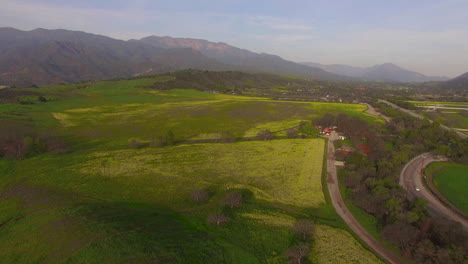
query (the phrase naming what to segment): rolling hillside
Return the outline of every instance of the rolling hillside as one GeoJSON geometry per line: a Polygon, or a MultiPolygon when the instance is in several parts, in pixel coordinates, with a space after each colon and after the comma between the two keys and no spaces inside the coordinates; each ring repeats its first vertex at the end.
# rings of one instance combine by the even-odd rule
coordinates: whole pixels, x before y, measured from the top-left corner
{"type": "MultiPolygon", "coordinates": [[[[23,94],[0,105],[0,157],[0,213],[0,263],[178,263],[287,263],[286,251],[301,240],[290,230],[298,220],[309,219],[315,222],[315,231],[311,238],[303,241],[309,247],[308,258],[315,263],[383,263],[353,237],[327,200],[323,184],[323,167],[325,140],[302,130],[293,138],[287,138],[285,130],[332,112],[352,115],[373,122],[379,122],[378,118],[365,114],[366,106],[354,104],[321,103],[278,101],[266,98],[238,96],[184,89],[157,90],[148,87],[155,83],[170,83],[180,75],[166,74],[152,77],[27,88],[5,89],[23,94]],[[244,137],[265,129],[275,131],[273,140],[244,137]],[[232,204],[228,198],[234,194],[241,197],[240,202],[232,204]],[[28,145],[26,152],[20,151],[24,143],[28,145]],[[31,100],[26,104],[20,103],[27,97],[31,100]],[[199,199],[194,195],[201,193],[206,195],[199,199]],[[10,148],[16,143],[19,148],[10,148]]],[[[233,77],[220,82],[221,75],[206,75],[203,83],[235,83],[233,77]]],[[[275,81],[288,80],[284,77],[260,75],[263,84],[274,87],[275,81]]],[[[256,75],[235,73],[246,81],[256,75]]]]}

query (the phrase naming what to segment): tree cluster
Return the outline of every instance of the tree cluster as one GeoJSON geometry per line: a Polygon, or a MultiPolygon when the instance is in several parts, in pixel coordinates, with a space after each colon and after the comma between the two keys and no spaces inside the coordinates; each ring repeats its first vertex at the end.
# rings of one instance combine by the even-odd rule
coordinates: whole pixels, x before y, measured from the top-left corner
{"type": "Polygon", "coordinates": [[[298,237],[300,241],[296,244],[285,251],[285,256],[289,263],[301,264],[305,258],[309,255],[311,249],[309,245],[311,239],[315,232],[315,224],[310,220],[306,219],[302,219],[295,222],[292,227],[292,232],[298,237]]]}
{"type": "Polygon", "coordinates": [[[39,135],[33,132],[31,128],[23,127],[15,127],[10,130],[0,132],[0,157],[18,159],[46,152],[56,153],[60,154],[68,152],[70,150],[62,139],[54,136],[45,134],[39,135]]]}
{"type": "MultiPolygon", "coordinates": [[[[380,104],[381,112],[392,118],[392,122],[388,123],[385,127],[378,130],[368,126],[363,130],[356,126],[355,122],[341,123],[337,125],[355,141],[364,136],[372,149],[368,156],[361,153],[355,153],[346,158],[345,181],[346,187],[350,189],[353,202],[368,213],[374,215],[382,228],[383,237],[399,246],[403,254],[421,263],[461,263],[467,255],[467,245],[462,241],[467,241],[468,237],[465,230],[446,219],[443,220],[429,217],[424,200],[418,199],[408,200],[405,192],[399,184],[399,176],[402,168],[411,158],[424,152],[436,152],[457,160],[466,160],[467,145],[455,135],[440,128],[439,124],[413,118],[380,104]],[[451,225],[457,234],[443,226],[451,225]],[[384,141],[390,148],[385,147],[384,141]]],[[[366,126],[363,122],[359,126],[366,126]]]]}

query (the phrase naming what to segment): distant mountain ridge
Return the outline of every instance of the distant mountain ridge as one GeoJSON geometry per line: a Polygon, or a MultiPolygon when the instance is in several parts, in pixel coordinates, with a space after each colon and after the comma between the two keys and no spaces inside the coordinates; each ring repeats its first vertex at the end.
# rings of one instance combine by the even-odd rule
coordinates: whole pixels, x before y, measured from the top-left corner
{"type": "Polygon", "coordinates": [[[231,46],[225,43],[217,43],[201,40],[151,36],[140,40],[123,41],[104,36],[87,33],[81,31],[37,29],[29,31],[23,31],[12,28],[0,28],[0,85],[21,86],[61,83],[66,83],[114,78],[122,78],[188,69],[213,70],[238,70],[256,72],[264,72],[277,74],[329,80],[345,80],[349,78],[341,76],[316,68],[285,60],[275,55],[259,54],[231,46]]]}
{"type": "Polygon", "coordinates": [[[345,80],[349,78],[328,72],[317,67],[312,67],[285,60],[278,56],[264,53],[257,53],[231,46],[225,43],[219,42],[217,43],[199,39],[181,38],[151,36],[141,39],[140,41],[158,48],[191,48],[200,51],[203,55],[216,60],[225,64],[235,66],[241,69],[260,72],[266,72],[284,75],[292,75],[311,78],[333,80],[345,80]]]}
{"type": "Polygon", "coordinates": [[[317,63],[311,62],[303,62],[302,64],[314,67],[317,67],[329,72],[337,74],[361,79],[394,82],[418,82],[441,81],[445,81],[449,79],[448,77],[432,76],[428,76],[412,71],[407,70],[400,67],[394,64],[390,63],[386,63],[369,67],[357,67],[346,65],[339,64],[325,65],[317,63]]]}
{"type": "Polygon", "coordinates": [[[467,72],[463,74],[450,80],[441,83],[441,87],[446,88],[458,90],[463,90],[468,91],[468,72],[467,72]]]}
{"type": "Polygon", "coordinates": [[[229,70],[233,68],[208,58],[199,52],[192,49],[167,49],[157,48],[141,42],[131,42],[113,39],[108,37],[78,31],[37,29],[30,31],[24,31],[8,28],[0,28],[0,84],[21,86],[61,83],[69,83],[92,80],[99,80],[113,78],[130,77],[143,74],[150,74],[194,68],[208,70],[229,70]]]}

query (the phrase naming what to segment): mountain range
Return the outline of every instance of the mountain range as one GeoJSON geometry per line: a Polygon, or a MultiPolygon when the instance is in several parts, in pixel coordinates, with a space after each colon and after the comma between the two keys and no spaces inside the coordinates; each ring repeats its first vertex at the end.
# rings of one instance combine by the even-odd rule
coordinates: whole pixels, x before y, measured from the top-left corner
{"type": "Polygon", "coordinates": [[[329,73],[321,69],[307,66],[285,60],[274,55],[256,53],[230,46],[224,43],[215,43],[204,40],[190,39],[180,39],[165,37],[149,37],[138,40],[124,41],[78,31],[37,29],[29,31],[23,31],[11,28],[0,28],[0,84],[23,86],[37,84],[64,83],[145,75],[181,70],[190,68],[208,70],[240,70],[254,72],[266,72],[284,75],[288,75],[327,80],[345,80],[350,78],[329,73]]]}
{"type": "Polygon", "coordinates": [[[325,65],[323,64],[311,62],[302,62],[301,64],[313,67],[317,67],[329,72],[345,76],[366,80],[370,80],[392,82],[418,82],[441,81],[449,80],[451,78],[439,76],[428,76],[415,72],[404,69],[392,63],[386,63],[369,67],[360,67],[338,64],[325,65]]]}
{"type": "Polygon", "coordinates": [[[153,36],[125,41],[83,32],[60,29],[53,30],[39,29],[24,31],[12,28],[0,28],[0,85],[15,86],[23,86],[78,82],[83,81],[133,77],[189,69],[224,71],[228,70],[269,73],[322,80],[345,81],[368,80],[394,82],[416,82],[441,81],[449,79],[444,77],[432,77],[403,69],[391,63],[387,63],[366,68],[343,65],[324,65],[316,63],[298,63],[286,60],[278,56],[264,53],[257,53],[220,42],[217,43],[199,39],[163,37],[153,36]]]}

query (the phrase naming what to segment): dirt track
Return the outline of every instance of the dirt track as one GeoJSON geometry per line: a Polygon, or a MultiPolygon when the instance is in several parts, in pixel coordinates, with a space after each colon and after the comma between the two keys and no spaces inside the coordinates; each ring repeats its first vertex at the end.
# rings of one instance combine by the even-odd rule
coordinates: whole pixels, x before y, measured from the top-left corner
{"type": "Polygon", "coordinates": [[[352,215],[344,203],[339,190],[337,173],[335,165],[335,151],[333,143],[336,138],[336,134],[333,132],[328,143],[327,172],[327,184],[333,206],[338,214],[361,240],[363,241],[378,254],[388,261],[387,262],[394,264],[399,263],[403,263],[398,256],[386,248],[369,234],[352,215]]]}

